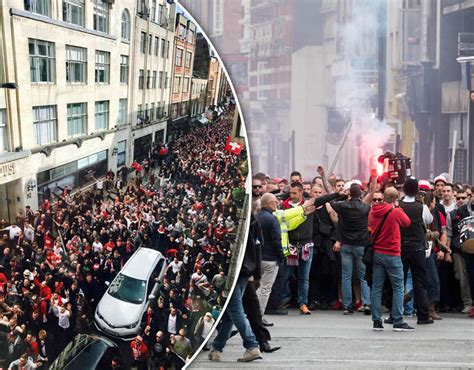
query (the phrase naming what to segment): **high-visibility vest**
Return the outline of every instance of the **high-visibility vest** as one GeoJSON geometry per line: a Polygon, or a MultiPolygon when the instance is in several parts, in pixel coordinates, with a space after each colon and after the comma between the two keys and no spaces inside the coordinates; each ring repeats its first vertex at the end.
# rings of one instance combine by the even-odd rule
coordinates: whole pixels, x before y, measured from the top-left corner
{"type": "Polygon", "coordinates": [[[289,239],[288,232],[294,230],[306,220],[306,216],[304,213],[304,209],[301,205],[297,207],[283,210],[276,210],[273,214],[278,220],[281,230],[281,236],[282,246],[283,252],[285,256],[290,256],[289,245],[289,239]]]}

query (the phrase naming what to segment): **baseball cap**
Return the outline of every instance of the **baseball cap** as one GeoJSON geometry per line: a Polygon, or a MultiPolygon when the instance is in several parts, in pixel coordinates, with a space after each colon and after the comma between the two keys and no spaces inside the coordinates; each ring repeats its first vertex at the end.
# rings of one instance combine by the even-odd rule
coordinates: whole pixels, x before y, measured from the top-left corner
{"type": "Polygon", "coordinates": [[[441,181],[445,183],[446,184],[447,184],[447,180],[444,176],[440,175],[436,177],[435,177],[434,181],[435,185],[438,181],[441,181]]]}
{"type": "Polygon", "coordinates": [[[419,180],[418,184],[419,190],[425,191],[429,191],[430,189],[430,185],[429,181],[425,180],[419,180]]]}

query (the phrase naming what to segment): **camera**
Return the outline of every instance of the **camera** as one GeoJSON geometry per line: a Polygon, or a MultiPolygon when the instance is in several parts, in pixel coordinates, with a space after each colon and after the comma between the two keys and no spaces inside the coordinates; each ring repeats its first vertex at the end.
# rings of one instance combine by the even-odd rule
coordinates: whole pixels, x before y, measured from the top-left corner
{"type": "Polygon", "coordinates": [[[383,167],[383,171],[381,175],[379,173],[379,180],[383,183],[387,183],[391,182],[397,185],[403,185],[407,178],[411,176],[411,161],[409,157],[407,157],[400,153],[395,154],[388,151],[378,157],[378,161],[383,167]]]}

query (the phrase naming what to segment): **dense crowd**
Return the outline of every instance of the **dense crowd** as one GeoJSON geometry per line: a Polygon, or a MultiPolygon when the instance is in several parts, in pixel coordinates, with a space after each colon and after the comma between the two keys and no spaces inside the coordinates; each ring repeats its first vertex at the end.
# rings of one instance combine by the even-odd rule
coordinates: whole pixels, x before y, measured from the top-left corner
{"type": "MultiPolygon", "coordinates": [[[[252,179],[252,222],[242,272],[232,299],[234,308],[228,315],[241,334],[245,351],[240,361],[251,361],[261,358],[261,352],[272,352],[281,348],[269,346],[270,334],[266,328],[274,325],[262,315],[288,315],[288,307],[296,307],[302,315],[310,315],[313,310],[342,310],[344,315],[351,315],[357,312],[372,316],[374,332],[384,330],[384,324],[393,325],[393,331],[415,331],[403,318],[416,316],[417,325],[426,325],[442,319],[440,312],[458,312],[474,318],[471,293],[474,289],[474,236],[472,229],[474,222],[474,188],[469,184],[450,184],[446,175],[441,175],[430,181],[408,177],[400,184],[389,182],[390,176],[378,177],[374,167],[368,184],[356,179],[348,181],[332,174],[329,179],[320,165],[313,180],[305,181],[299,171],[292,172],[289,179],[272,178],[263,173],[256,173],[252,179]],[[390,314],[382,319],[382,303],[390,314]],[[252,305],[245,304],[251,299],[252,305]]],[[[208,359],[218,361],[231,331],[223,328],[214,341],[208,359]]]]}
{"type": "MultiPolygon", "coordinates": [[[[57,189],[34,211],[28,207],[18,213],[14,222],[0,221],[0,353],[6,364],[35,366],[47,368],[76,333],[91,333],[94,329],[94,310],[107,288],[106,282],[111,282],[137,248],[152,248],[159,251],[167,258],[168,266],[157,297],[152,300],[142,320],[142,332],[129,344],[133,365],[141,369],[171,367],[176,358],[188,359],[201,344],[219,315],[232,257],[231,245],[238,225],[237,206],[231,191],[245,186],[241,167],[246,154],[238,156],[225,150],[226,137],[231,133],[234,107],[230,106],[215,122],[193,127],[171,143],[155,145],[145,160],[115,174],[109,170],[105,179],[98,179],[93,189],[57,189]]],[[[124,359],[117,357],[112,362],[116,369],[124,359]]]]}

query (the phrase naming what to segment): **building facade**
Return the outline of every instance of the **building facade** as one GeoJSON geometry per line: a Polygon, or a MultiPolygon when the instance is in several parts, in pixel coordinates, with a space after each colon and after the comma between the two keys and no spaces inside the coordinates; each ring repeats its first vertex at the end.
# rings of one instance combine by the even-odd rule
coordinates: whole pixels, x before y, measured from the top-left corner
{"type": "Polygon", "coordinates": [[[17,211],[28,204],[34,209],[47,197],[65,187],[74,188],[90,186],[109,169],[116,171],[144,154],[134,149],[149,140],[139,140],[146,136],[159,141],[165,136],[167,105],[169,101],[170,83],[159,85],[158,79],[160,75],[171,77],[170,57],[154,54],[162,47],[167,51],[173,43],[175,6],[163,0],[144,2],[131,1],[32,0],[23,2],[11,0],[1,2],[0,57],[0,81],[14,82],[20,87],[15,90],[6,89],[0,96],[0,123],[2,142],[0,158],[0,198],[2,203],[0,218],[14,218],[17,211]],[[146,40],[143,44],[141,36],[146,33],[146,40]]]}

